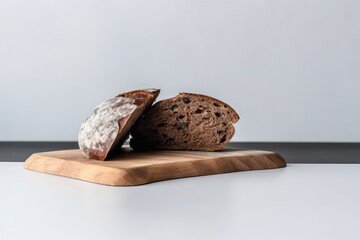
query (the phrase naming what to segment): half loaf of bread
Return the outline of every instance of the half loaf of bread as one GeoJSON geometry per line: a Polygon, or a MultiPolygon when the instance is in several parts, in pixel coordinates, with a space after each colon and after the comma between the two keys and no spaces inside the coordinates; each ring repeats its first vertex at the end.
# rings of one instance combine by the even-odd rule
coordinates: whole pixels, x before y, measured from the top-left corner
{"type": "Polygon", "coordinates": [[[81,126],[78,137],[78,144],[83,155],[88,158],[99,160],[104,160],[113,148],[117,147],[121,147],[128,137],[132,126],[143,113],[156,99],[160,91],[159,89],[144,89],[123,93],[106,101],[95,108],[89,117],[84,120],[81,126]]]}
{"type": "Polygon", "coordinates": [[[154,149],[198,150],[205,151],[214,151],[222,149],[228,143],[235,133],[235,129],[233,125],[240,119],[235,110],[225,103],[221,101],[211,97],[203,95],[190,93],[181,93],[175,97],[160,101],[147,110],[143,116],[136,122],[131,131],[130,147],[137,150],[154,149]]]}

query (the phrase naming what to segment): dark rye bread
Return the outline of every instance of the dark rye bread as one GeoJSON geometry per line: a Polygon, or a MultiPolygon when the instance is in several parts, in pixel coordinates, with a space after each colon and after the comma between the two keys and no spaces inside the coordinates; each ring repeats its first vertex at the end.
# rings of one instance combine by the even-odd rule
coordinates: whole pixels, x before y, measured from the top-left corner
{"type": "Polygon", "coordinates": [[[131,129],[135,122],[156,99],[160,91],[159,89],[143,89],[120,94],[110,99],[96,107],[88,118],[84,120],[79,131],[78,142],[80,150],[85,157],[98,160],[105,160],[112,149],[121,147],[128,137],[131,129]]]}
{"type": "Polygon", "coordinates": [[[228,143],[235,133],[235,129],[233,125],[239,120],[238,114],[227,104],[214,98],[204,95],[188,93],[181,93],[175,97],[160,101],[147,110],[143,116],[136,122],[131,131],[131,135],[130,146],[135,150],[158,149],[190,150],[213,151],[220,150],[228,143]]]}

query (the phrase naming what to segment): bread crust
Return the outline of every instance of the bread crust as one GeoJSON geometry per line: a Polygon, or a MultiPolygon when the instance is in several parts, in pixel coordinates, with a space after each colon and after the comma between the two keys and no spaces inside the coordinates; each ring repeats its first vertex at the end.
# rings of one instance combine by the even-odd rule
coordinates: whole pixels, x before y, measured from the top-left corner
{"type": "Polygon", "coordinates": [[[160,91],[159,89],[143,89],[119,94],[96,107],[89,117],[83,122],[79,132],[78,142],[80,150],[85,157],[98,160],[105,160],[114,148],[118,148],[121,147],[128,137],[132,126],[143,113],[156,99],[160,91]]]}
{"type": "Polygon", "coordinates": [[[153,101],[150,104],[157,98],[160,92],[160,89],[150,88],[148,89],[144,89],[136,90],[128,92],[122,93],[116,96],[126,97],[130,97],[135,98],[144,97],[149,99],[153,101]]]}

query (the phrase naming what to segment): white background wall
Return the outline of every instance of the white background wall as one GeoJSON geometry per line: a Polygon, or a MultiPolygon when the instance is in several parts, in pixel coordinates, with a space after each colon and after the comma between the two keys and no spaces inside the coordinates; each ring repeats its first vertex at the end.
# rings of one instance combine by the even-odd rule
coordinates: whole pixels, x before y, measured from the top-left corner
{"type": "Polygon", "coordinates": [[[170,97],[181,91],[197,92],[214,96],[232,105],[242,115],[233,141],[360,141],[360,0],[272,0],[205,1],[197,0],[130,0],[126,1],[116,0],[0,0],[0,141],[23,140],[47,140],[51,141],[76,140],[80,123],[97,104],[121,92],[138,88],[157,87],[162,89],[160,99],[170,97]]]}

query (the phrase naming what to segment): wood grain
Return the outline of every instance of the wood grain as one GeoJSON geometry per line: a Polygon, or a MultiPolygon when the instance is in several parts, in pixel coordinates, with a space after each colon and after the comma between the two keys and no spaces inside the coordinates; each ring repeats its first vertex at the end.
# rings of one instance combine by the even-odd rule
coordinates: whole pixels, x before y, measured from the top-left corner
{"type": "Polygon", "coordinates": [[[207,175],[250,170],[257,170],[279,168],[286,166],[286,161],[277,153],[265,151],[228,148],[221,151],[213,152],[177,151],[159,151],[137,152],[127,147],[106,161],[91,160],[83,157],[79,149],[36,153],[32,154],[23,164],[26,169],[68,177],[106,185],[121,186],[126,186],[139,185],[164,180],[186,177],[207,175]]]}

